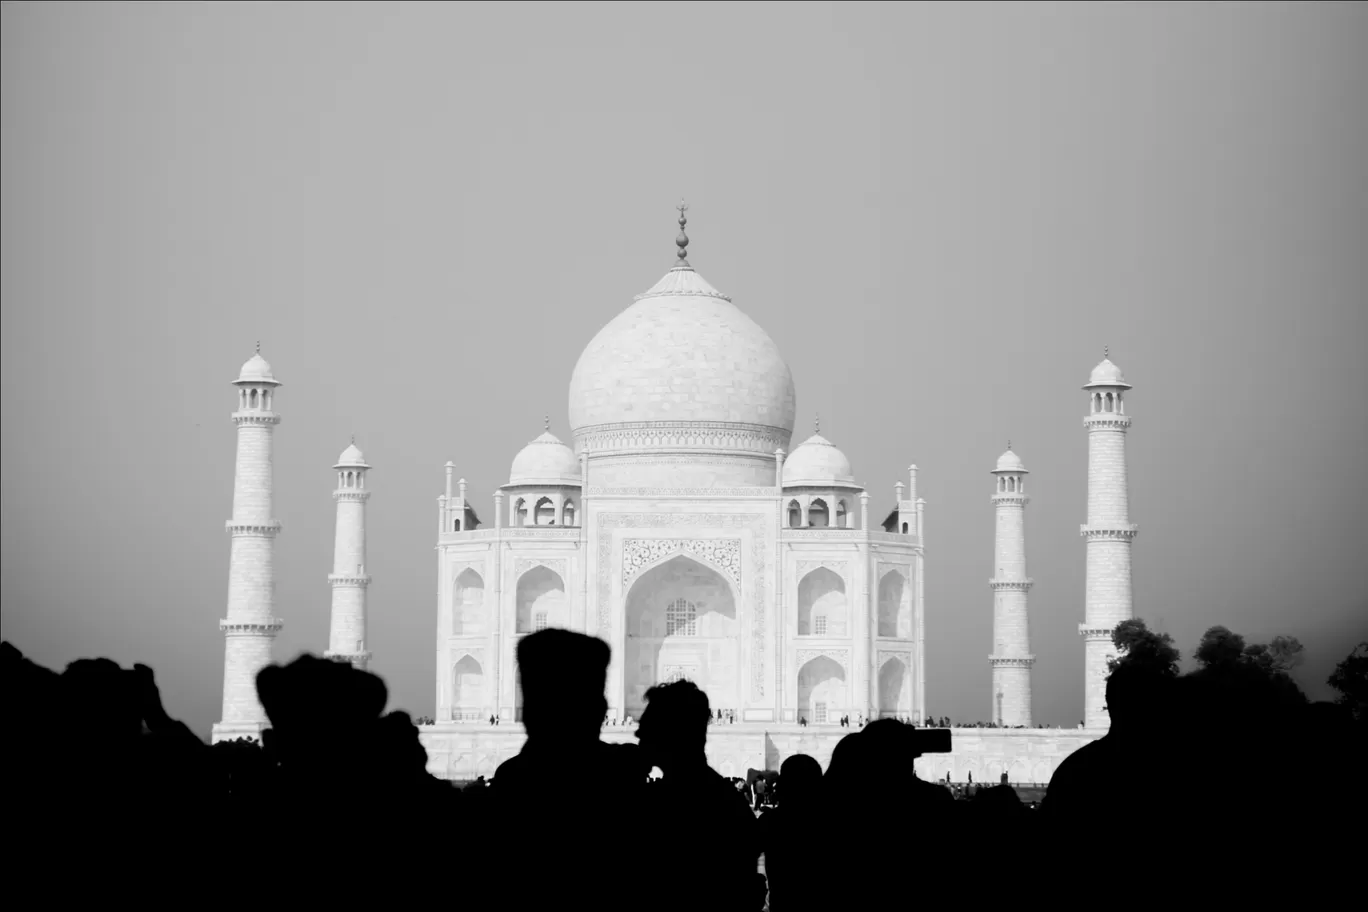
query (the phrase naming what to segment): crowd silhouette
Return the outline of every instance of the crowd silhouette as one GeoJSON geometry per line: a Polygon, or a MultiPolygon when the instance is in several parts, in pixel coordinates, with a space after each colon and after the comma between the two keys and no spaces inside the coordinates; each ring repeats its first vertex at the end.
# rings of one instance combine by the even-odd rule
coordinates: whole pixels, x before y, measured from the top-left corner
{"type": "Polygon", "coordinates": [[[6,814],[12,881],[111,898],[170,886],[229,901],[295,890],[338,902],[445,890],[452,904],[478,908],[817,910],[907,907],[933,883],[986,886],[1041,890],[1055,884],[1112,889],[1137,881],[1163,899],[1159,884],[1185,868],[1196,876],[1230,862],[1247,871],[1315,871],[1316,884],[1350,883],[1364,809],[1364,721],[1339,704],[1307,702],[1295,685],[1241,664],[1211,664],[1185,676],[1140,664],[1118,665],[1106,682],[1110,733],[1070,755],[1057,770],[1037,811],[1009,785],[982,783],[967,800],[913,772],[926,731],[890,718],[870,721],[841,738],[824,773],[815,759],[799,754],[745,782],[725,779],[708,766],[704,744],[717,714],[699,688],[684,680],[651,688],[634,745],[601,742],[610,647],[596,638],[551,628],[524,637],[516,647],[524,700],[525,746],[487,781],[460,788],[429,774],[416,727],[405,712],[385,712],[388,690],[377,675],[309,655],[261,671],[256,689],[271,722],[260,743],[243,739],[209,746],[165,712],[152,670],[101,659],[75,661],[59,674],[27,660],[7,642],[0,649],[12,730],[6,752],[6,814]]]}

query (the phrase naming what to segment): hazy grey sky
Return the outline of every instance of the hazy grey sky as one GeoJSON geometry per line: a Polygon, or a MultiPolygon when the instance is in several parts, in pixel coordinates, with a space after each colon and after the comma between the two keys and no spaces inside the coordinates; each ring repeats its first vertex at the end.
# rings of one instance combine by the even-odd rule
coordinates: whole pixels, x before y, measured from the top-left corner
{"type": "Polygon", "coordinates": [[[1009,437],[1031,471],[1028,535],[1036,719],[1071,726],[1081,717],[1086,440],[1082,386],[1106,343],[1134,386],[1129,450],[1137,614],[1170,630],[1188,654],[1204,627],[1222,622],[1254,640],[1293,633],[1309,647],[1303,685],[1322,698],[1326,674],[1368,630],[1362,572],[1368,438],[1368,8],[1358,4],[1156,5],[599,5],[4,4],[3,10],[3,636],[45,664],[98,654],[156,667],[169,709],[205,734],[219,715],[234,446],[232,379],[258,339],[283,386],[276,445],[279,659],[327,645],[335,460],[353,432],[374,467],[369,512],[371,647],[397,707],[433,712],[436,500],[450,458],[492,522],[492,492],[547,413],[564,440],[569,373],[590,337],[672,264],[677,199],[689,199],[690,262],[772,334],[796,376],[802,440],[816,411],[883,513],[913,460],[927,501],[928,711],[988,718],[993,518],[990,470],[1009,437]]]}

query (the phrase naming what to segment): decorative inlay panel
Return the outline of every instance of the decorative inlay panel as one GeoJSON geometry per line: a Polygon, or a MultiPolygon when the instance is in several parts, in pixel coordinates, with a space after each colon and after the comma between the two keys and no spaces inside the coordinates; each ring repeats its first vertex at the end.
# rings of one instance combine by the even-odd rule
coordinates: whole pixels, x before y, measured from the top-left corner
{"type": "Polygon", "coordinates": [[[886,663],[895,658],[903,662],[904,667],[910,671],[912,667],[912,656],[910,651],[892,650],[884,650],[880,649],[877,653],[877,667],[880,671],[886,663]]]}
{"type": "Polygon", "coordinates": [[[827,657],[838,663],[846,674],[850,675],[849,660],[849,650],[844,648],[808,648],[796,650],[796,668],[800,671],[807,662],[815,658],[823,656],[827,657]]]}
{"type": "Polygon", "coordinates": [[[675,553],[682,552],[701,559],[728,575],[739,587],[741,583],[741,539],[629,539],[623,541],[622,566],[622,581],[625,586],[642,570],[675,553]]]}
{"type": "Polygon", "coordinates": [[[515,562],[514,576],[519,579],[526,572],[536,566],[544,566],[560,576],[564,585],[566,573],[566,563],[565,559],[530,557],[518,557],[515,562]]]}
{"type": "Polygon", "coordinates": [[[892,563],[880,561],[877,564],[877,570],[875,584],[876,588],[889,571],[898,571],[903,577],[905,582],[910,584],[913,577],[911,564],[892,563]]]}
{"type": "Polygon", "coordinates": [[[799,581],[813,570],[820,568],[826,568],[831,570],[841,577],[843,584],[849,586],[849,563],[845,561],[825,560],[801,560],[796,562],[796,574],[799,581]]]}
{"type": "Polygon", "coordinates": [[[455,580],[464,572],[469,569],[474,571],[481,576],[482,585],[485,583],[486,571],[486,565],[484,561],[475,561],[471,562],[458,562],[450,565],[451,578],[455,580]]]}
{"type": "Polygon", "coordinates": [[[485,667],[485,651],[484,647],[475,646],[467,647],[462,646],[455,649],[451,652],[450,659],[451,667],[454,669],[464,656],[470,655],[474,660],[480,664],[482,671],[485,667]]]}
{"type": "Polygon", "coordinates": [[[597,633],[607,639],[611,631],[610,616],[612,601],[612,550],[614,530],[622,528],[642,529],[692,527],[732,530],[749,529],[751,534],[749,618],[751,634],[751,657],[750,661],[752,700],[760,700],[764,698],[765,640],[767,629],[766,557],[768,550],[765,532],[771,519],[759,513],[603,513],[597,519],[598,529],[596,563],[597,605],[597,633]]]}

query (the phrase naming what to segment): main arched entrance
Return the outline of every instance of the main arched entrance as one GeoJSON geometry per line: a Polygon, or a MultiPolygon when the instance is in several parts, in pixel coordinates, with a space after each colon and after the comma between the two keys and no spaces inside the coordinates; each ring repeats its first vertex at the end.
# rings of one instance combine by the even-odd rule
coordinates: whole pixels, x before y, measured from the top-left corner
{"type": "Polygon", "coordinates": [[[625,608],[624,678],[626,714],[639,718],[645,707],[645,692],[651,685],[681,678],[692,680],[708,695],[712,709],[739,709],[738,693],[740,627],[733,590],[720,572],[685,555],[678,555],[640,574],[628,591],[625,608]]]}

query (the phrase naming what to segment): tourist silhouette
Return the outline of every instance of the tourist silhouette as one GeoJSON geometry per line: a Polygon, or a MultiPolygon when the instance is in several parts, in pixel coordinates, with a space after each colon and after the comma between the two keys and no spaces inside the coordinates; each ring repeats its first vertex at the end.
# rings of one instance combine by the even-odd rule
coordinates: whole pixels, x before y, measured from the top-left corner
{"type": "Polygon", "coordinates": [[[516,656],[523,696],[523,720],[528,736],[520,752],[500,765],[487,792],[490,801],[484,812],[487,827],[475,820],[462,822],[463,844],[476,846],[484,858],[471,870],[489,873],[494,902],[518,908],[557,908],[583,902],[600,909],[640,909],[644,901],[642,874],[651,856],[649,846],[669,825],[641,816],[649,767],[637,744],[610,745],[600,741],[600,728],[608,707],[604,696],[611,649],[602,640],[554,627],[530,634],[518,641],[516,656]],[[601,874],[612,871],[612,885],[601,883],[601,874]]]}
{"type": "Polygon", "coordinates": [[[821,766],[813,757],[803,754],[794,754],[781,763],[777,792],[778,806],[760,818],[759,824],[765,871],[768,884],[770,912],[790,912],[819,908],[811,902],[809,883],[812,877],[811,834],[804,825],[820,815],[823,783],[821,766]]]}
{"type": "Polygon", "coordinates": [[[757,871],[760,849],[755,814],[735,787],[708,766],[705,751],[710,704],[705,693],[687,679],[648,688],[645,695],[647,705],[636,734],[648,765],[660,768],[664,778],[650,790],[646,817],[659,825],[648,865],[654,895],[651,909],[690,910],[713,909],[759,912],[764,902],[764,879],[757,871]],[[708,877],[679,876],[680,861],[695,858],[706,863],[708,877]]]}

